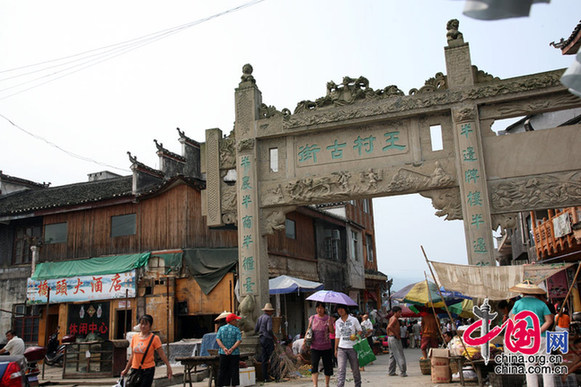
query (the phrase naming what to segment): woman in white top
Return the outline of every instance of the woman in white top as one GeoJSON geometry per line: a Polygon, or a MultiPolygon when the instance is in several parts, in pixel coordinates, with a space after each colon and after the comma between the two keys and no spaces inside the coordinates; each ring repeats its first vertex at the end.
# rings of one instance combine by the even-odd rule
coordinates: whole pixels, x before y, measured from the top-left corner
{"type": "Polygon", "coordinates": [[[337,305],[337,312],[340,317],[335,323],[335,356],[337,357],[338,365],[337,387],[343,387],[345,383],[346,369],[347,362],[349,362],[354,377],[355,387],[361,387],[361,378],[357,356],[357,354],[353,347],[357,339],[357,335],[361,335],[362,328],[358,320],[354,317],[348,314],[348,307],[344,305],[337,305]]]}

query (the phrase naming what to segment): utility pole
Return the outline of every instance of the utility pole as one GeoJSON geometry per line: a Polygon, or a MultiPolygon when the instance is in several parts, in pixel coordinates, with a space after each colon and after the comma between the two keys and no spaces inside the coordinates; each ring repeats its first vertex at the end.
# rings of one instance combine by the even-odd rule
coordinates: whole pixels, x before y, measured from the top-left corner
{"type": "Polygon", "coordinates": [[[392,308],[391,292],[391,288],[393,284],[393,278],[391,278],[386,281],[387,290],[388,292],[388,296],[389,310],[393,309],[392,308]]]}

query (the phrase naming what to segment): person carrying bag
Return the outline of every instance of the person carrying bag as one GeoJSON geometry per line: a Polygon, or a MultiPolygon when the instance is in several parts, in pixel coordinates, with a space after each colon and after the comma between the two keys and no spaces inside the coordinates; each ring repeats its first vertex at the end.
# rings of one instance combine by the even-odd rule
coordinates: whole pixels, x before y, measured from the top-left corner
{"type": "Polygon", "coordinates": [[[361,368],[376,360],[376,357],[373,352],[371,348],[367,339],[363,338],[358,340],[356,344],[354,344],[353,349],[356,351],[359,365],[361,368]]]}
{"type": "Polygon", "coordinates": [[[125,384],[126,387],[139,387],[142,385],[144,377],[144,370],[142,366],[155,335],[152,335],[147,347],[144,353],[138,368],[136,369],[132,368],[130,373],[125,384]]]}
{"type": "Polygon", "coordinates": [[[159,356],[165,364],[167,368],[167,376],[170,380],[172,376],[172,370],[168,360],[161,346],[161,342],[158,336],[154,335],[151,331],[153,320],[152,316],[145,314],[139,320],[140,334],[133,336],[131,343],[131,355],[125,368],[121,373],[122,378],[132,369],[126,382],[126,387],[151,387],[153,382],[155,371],[155,363],[153,350],[157,351],[159,356]],[[153,347],[151,352],[148,348],[153,347]]]}

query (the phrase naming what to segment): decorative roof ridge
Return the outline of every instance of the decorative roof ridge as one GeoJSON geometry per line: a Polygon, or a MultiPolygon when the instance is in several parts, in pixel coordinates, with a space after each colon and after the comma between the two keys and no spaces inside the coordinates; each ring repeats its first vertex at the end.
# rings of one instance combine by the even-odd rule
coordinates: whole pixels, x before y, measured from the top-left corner
{"type": "Polygon", "coordinates": [[[176,153],[169,151],[167,148],[163,147],[163,143],[158,142],[155,138],[154,141],[158,150],[157,152],[158,156],[162,155],[167,157],[175,159],[176,161],[185,162],[186,162],[186,158],[176,153]]]}
{"type": "Polygon", "coordinates": [[[132,156],[131,152],[128,151],[127,153],[132,164],[131,167],[132,172],[136,169],[150,174],[157,177],[162,178],[165,176],[164,172],[150,167],[142,163],[137,160],[137,157],[133,156],[132,156]]]}
{"type": "Polygon", "coordinates": [[[182,142],[186,142],[193,146],[200,147],[200,143],[196,141],[185,135],[185,131],[181,131],[179,127],[177,128],[176,128],[178,132],[180,137],[179,141],[182,142]]]}
{"type": "Polygon", "coordinates": [[[11,181],[11,182],[23,184],[28,186],[32,186],[40,188],[47,188],[51,185],[50,181],[49,183],[43,182],[44,183],[39,183],[29,180],[17,177],[4,174],[1,169],[0,172],[0,181],[3,180],[11,181]]]}
{"type": "MultiPolygon", "coordinates": [[[[559,42],[554,41],[548,44],[552,46],[557,49],[561,49],[564,55],[566,50],[567,51],[568,46],[577,41],[578,41],[581,36],[578,36],[581,31],[581,20],[573,30],[571,34],[567,39],[561,38],[559,42]]],[[[576,54],[576,52],[567,52],[569,55],[576,54]]]]}
{"type": "Polygon", "coordinates": [[[176,175],[167,180],[165,180],[161,183],[153,186],[149,189],[136,195],[137,198],[142,199],[151,196],[155,195],[162,192],[169,187],[179,181],[183,182],[187,185],[197,189],[201,190],[205,189],[206,185],[205,181],[199,178],[182,175],[176,175]]]}

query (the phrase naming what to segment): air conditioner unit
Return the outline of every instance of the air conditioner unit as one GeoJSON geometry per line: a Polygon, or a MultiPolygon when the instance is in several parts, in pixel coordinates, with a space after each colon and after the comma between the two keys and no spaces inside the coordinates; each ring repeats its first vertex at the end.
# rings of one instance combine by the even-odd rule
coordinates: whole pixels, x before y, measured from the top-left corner
{"type": "Polygon", "coordinates": [[[340,240],[340,230],[335,229],[334,231],[333,229],[332,235],[332,239],[335,240],[340,240]]]}

